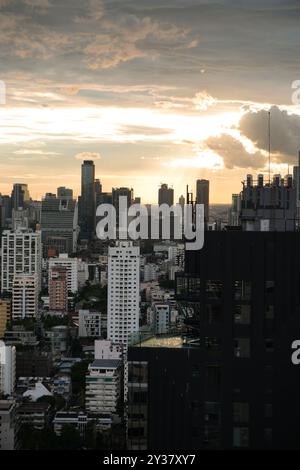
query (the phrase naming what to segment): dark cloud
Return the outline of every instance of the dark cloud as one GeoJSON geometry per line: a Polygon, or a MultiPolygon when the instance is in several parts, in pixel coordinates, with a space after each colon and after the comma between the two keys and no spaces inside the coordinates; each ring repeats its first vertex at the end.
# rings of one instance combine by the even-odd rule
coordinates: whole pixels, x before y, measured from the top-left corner
{"type": "MultiPolygon", "coordinates": [[[[297,154],[300,149],[300,116],[297,114],[293,114],[274,106],[270,108],[271,124],[271,152],[278,155],[276,157],[279,162],[290,163],[296,163],[297,154]]],[[[268,111],[264,110],[258,111],[249,111],[240,119],[240,130],[245,136],[253,141],[258,148],[268,150],[269,143],[268,136],[268,111]]]]}
{"type": "Polygon", "coordinates": [[[224,162],[224,166],[229,169],[238,168],[251,168],[256,169],[265,167],[265,157],[259,152],[255,152],[254,154],[250,154],[244,147],[240,141],[227,134],[224,134],[219,137],[211,137],[208,139],[206,141],[207,146],[216,153],[222,158],[224,162]]]}

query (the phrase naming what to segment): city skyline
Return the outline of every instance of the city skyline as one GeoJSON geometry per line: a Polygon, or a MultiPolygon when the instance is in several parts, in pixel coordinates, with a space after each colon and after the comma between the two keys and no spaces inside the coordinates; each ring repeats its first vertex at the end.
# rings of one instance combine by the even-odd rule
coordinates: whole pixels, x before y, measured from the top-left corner
{"type": "Polygon", "coordinates": [[[75,196],[80,195],[80,163],[91,158],[97,164],[96,175],[106,192],[113,187],[132,186],[145,203],[156,202],[158,186],[163,182],[174,188],[176,201],[185,191],[186,184],[193,186],[196,179],[210,179],[211,203],[230,203],[231,194],[241,191],[240,183],[246,173],[268,173],[268,110],[272,109],[271,172],[287,174],[288,166],[296,164],[299,147],[300,121],[300,108],[292,102],[292,83],[299,79],[296,61],[298,42],[297,36],[300,7],[296,1],[267,0],[247,2],[224,0],[218,2],[202,0],[166,1],[125,0],[121,1],[91,0],[87,2],[47,0],[6,0],[0,2],[1,56],[3,65],[0,78],[6,88],[6,105],[0,104],[2,131],[0,138],[1,165],[1,194],[7,194],[14,182],[28,183],[33,198],[38,199],[58,186],[65,185],[74,189],[75,196]]]}

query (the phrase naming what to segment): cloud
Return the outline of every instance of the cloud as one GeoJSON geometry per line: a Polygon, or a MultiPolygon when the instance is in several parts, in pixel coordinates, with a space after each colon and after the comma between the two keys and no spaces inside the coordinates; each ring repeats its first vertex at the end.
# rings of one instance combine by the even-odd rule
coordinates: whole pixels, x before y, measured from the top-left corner
{"type": "Polygon", "coordinates": [[[75,155],[75,159],[80,160],[99,160],[101,159],[101,155],[99,153],[93,152],[82,152],[75,155]]]}
{"type": "Polygon", "coordinates": [[[193,100],[194,106],[195,104],[195,109],[203,111],[205,111],[210,107],[217,103],[217,100],[207,93],[207,91],[201,91],[203,92],[198,92],[195,96],[193,100]]]}
{"type": "MultiPolygon", "coordinates": [[[[287,111],[276,106],[270,107],[271,119],[271,151],[278,162],[287,163],[292,163],[296,161],[297,154],[300,149],[300,115],[287,112],[287,111]]],[[[257,147],[264,150],[268,150],[268,110],[260,110],[258,111],[249,111],[242,116],[239,127],[241,132],[248,138],[252,140],[257,147]]]]}
{"type": "Polygon", "coordinates": [[[258,151],[254,153],[249,153],[241,142],[233,137],[227,134],[223,134],[218,137],[212,137],[208,138],[205,143],[211,151],[212,150],[222,158],[224,162],[224,166],[229,169],[238,168],[251,168],[256,169],[265,167],[265,158],[262,153],[258,151]]]}

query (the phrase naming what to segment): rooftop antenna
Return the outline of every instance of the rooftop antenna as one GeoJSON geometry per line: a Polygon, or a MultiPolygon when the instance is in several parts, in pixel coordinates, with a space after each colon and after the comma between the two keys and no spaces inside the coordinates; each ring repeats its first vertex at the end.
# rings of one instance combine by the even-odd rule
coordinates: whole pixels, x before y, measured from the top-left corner
{"type": "Polygon", "coordinates": [[[269,184],[270,186],[271,178],[271,113],[269,109],[268,114],[268,141],[269,159],[269,184]]]}

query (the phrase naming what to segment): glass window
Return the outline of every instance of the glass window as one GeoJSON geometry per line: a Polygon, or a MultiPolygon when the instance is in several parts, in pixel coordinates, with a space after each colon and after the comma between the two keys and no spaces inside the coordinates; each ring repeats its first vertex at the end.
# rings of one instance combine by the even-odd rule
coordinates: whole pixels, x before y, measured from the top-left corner
{"type": "Polygon", "coordinates": [[[233,430],[233,446],[239,448],[244,448],[249,446],[249,428],[245,427],[234,427],[233,430]]]}
{"type": "Polygon", "coordinates": [[[222,306],[220,305],[216,305],[206,304],[205,307],[204,322],[210,324],[218,324],[221,322],[222,306]]]}
{"type": "Polygon", "coordinates": [[[250,356],[250,342],[249,338],[236,338],[234,341],[234,353],[235,357],[240,358],[249,358],[250,356]]]}
{"type": "Polygon", "coordinates": [[[249,421],[249,404],[247,403],[240,402],[236,402],[234,403],[233,404],[233,418],[235,423],[248,423],[249,421]]]}
{"type": "Polygon", "coordinates": [[[223,284],[221,281],[215,280],[207,280],[206,283],[206,297],[211,300],[216,300],[221,299],[223,291],[223,284]]]}
{"type": "Polygon", "coordinates": [[[221,349],[221,338],[213,337],[205,337],[205,346],[207,350],[220,351],[221,349]]]}
{"type": "Polygon", "coordinates": [[[234,296],[236,301],[241,301],[239,300],[246,301],[251,301],[252,289],[251,281],[237,280],[234,283],[234,296]]]}
{"type": "Polygon", "coordinates": [[[265,404],[265,418],[272,418],[273,414],[273,408],[272,404],[265,404]]]}
{"type": "Polygon", "coordinates": [[[251,307],[250,305],[237,304],[234,308],[234,321],[236,324],[240,324],[249,325],[251,321],[251,307]]]}

